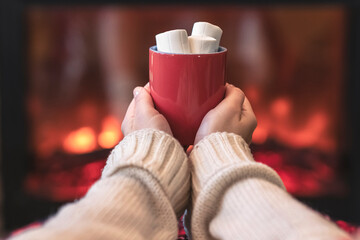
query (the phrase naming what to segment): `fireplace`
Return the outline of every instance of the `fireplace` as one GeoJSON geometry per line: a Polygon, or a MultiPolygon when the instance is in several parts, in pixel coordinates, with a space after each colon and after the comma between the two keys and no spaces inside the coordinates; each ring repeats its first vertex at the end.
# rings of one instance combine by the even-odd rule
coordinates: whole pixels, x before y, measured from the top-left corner
{"type": "Polygon", "coordinates": [[[2,133],[2,171],[4,195],[4,221],[6,229],[10,230],[34,221],[43,219],[65,203],[80,198],[100,176],[109,152],[122,139],[121,124],[126,108],[132,97],[132,89],[138,85],[144,85],[148,78],[148,48],[155,44],[154,34],[171,29],[184,28],[189,32],[194,21],[205,20],[219,25],[224,31],[221,45],[228,48],[228,81],[242,88],[249,99],[258,118],[258,127],[255,132],[251,146],[255,159],[272,167],[279,173],[289,192],[302,201],[332,217],[360,224],[359,193],[360,166],[356,159],[356,116],[359,97],[356,91],[356,70],[353,59],[358,61],[354,37],[359,30],[359,19],[355,13],[344,6],[307,6],[247,7],[231,4],[222,6],[178,6],[122,5],[113,7],[24,5],[6,14],[11,17],[21,14],[24,20],[2,28],[17,40],[13,42],[3,41],[4,52],[1,101],[2,133]],[[15,67],[20,62],[21,71],[15,67]],[[6,43],[13,48],[5,49],[6,43]]]}

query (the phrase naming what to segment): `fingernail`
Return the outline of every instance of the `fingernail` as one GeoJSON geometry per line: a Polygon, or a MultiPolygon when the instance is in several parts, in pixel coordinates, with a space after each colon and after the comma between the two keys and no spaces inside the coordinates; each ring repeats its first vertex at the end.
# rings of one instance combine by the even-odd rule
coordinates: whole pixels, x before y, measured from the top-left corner
{"type": "Polygon", "coordinates": [[[139,93],[139,88],[135,88],[133,92],[134,97],[136,97],[139,93]]]}

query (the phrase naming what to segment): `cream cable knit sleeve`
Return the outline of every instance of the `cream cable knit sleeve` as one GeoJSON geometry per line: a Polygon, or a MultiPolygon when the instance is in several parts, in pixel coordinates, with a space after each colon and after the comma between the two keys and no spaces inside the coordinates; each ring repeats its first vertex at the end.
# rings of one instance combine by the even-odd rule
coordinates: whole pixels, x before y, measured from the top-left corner
{"type": "Polygon", "coordinates": [[[178,231],[176,215],[180,216],[185,208],[189,197],[190,179],[187,157],[179,143],[172,137],[163,132],[149,129],[134,132],[125,137],[114,149],[108,159],[100,180],[95,183],[84,197],[78,201],[64,206],[56,215],[48,220],[41,228],[28,231],[14,239],[19,240],[66,239],[85,239],[89,240],[96,239],[103,240],[126,239],[144,239],[169,240],[177,238],[178,231]]]}
{"type": "Polygon", "coordinates": [[[295,200],[287,193],[279,176],[270,168],[254,161],[249,148],[245,141],[238,135],[226,133],[215,133],[200,141],[194,148],[190,156],[192,167],[192,202],[191,231],[193,240],[206,239],[206,240],[217,239],[227,240],[232,239],[250,240],[283,239],[305,240],[314,239],[322,239],[326,240],[337,239],[351,239],[348,235],[314,211],[295,200]]]}

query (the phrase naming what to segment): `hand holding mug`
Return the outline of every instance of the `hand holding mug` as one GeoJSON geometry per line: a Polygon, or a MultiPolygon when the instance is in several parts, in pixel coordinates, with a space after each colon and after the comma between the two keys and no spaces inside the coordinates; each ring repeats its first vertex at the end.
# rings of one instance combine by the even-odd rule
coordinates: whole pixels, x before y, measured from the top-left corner
{"type": "Polygon", "coordinates": [[[171,135],[172,133],[169,125],[167,121],[164,116],[159,113],[154,107],[153,101],[151,97],[149,92],[149,88],[148,84],[144,87],[136,87],[133,92],[134,97],[130,104],[128,108],[121,127],[122,131],[125,136],[134,131],[147,128],[151,128],[163,131],[171,135]]]}
{"type": "Polygon", "coordinates": [[[257,121],[254,113],[251,107],[250,103],[241,90],[230,84],[226,84],[226,89],[225,98],[213,109],[208,112],[203,119],[199,128],[196,135],[194,144],[198,143],[202,139],[212,133],[219,132],[225,132],[234,133],[242,136],[247,143],[250,144],[252,137],[253,132],[257,125],[257,121]]]}

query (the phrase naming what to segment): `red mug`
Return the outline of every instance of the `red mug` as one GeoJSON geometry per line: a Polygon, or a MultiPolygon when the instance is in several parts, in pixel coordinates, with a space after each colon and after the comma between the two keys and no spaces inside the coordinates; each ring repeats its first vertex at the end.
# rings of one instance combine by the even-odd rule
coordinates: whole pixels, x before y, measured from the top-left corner
{"type": "Polygon", "coordinates": [[[226,77],[226,60],[227,48],[220,47],[218,52],[205,54],[173,54],[156,51],[158,47],[154,46],[149,49],[149,72],[150,92],[156,108],[167,120],[171,128],[173,134],[183,146],[193,145],[196,133],[206,113],[215,107],[224,98],[226,77]]]}

